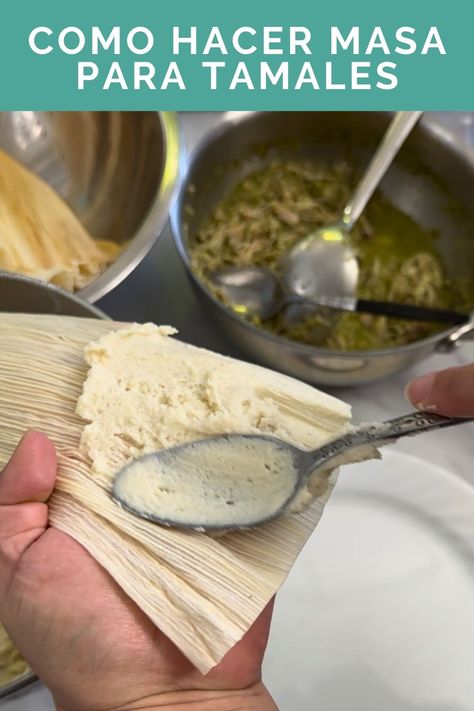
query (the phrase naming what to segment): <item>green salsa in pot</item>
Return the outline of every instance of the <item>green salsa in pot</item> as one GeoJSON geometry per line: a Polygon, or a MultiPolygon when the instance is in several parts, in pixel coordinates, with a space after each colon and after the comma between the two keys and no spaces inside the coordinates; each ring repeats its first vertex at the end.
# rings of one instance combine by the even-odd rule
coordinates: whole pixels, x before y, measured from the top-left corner
{"type": "MultiPolygon", "coordinates": [[[[298,241],[323,225],[337,222],[353,188],[355,178],[349,165],[341,163],[329,168],[309,161],[282,160],[276,161],[242,179],[222,199],[198,231],[191,246],[192,267],[198,276],[224,304],[224,296],[212,284],[208,276],[215,270],[235,266],[262,266],[279,273],[281,258],[298,241]]],[[[436,245],[437,233],[423,228],[392,204],[378,190],[349,236],[358,258],[360,272],[358,296],[362,298],[468,311],[474,303],[473,287],[464,282],[449,279],[436,245]]],[[[282,314],[264,323],[252,322],[281,336],[303,343],[344,350],[366,350],[404,345],[430,335],[446,327],[423,322],[411,321],[379,316],[342,312],[322,342],[315,335],[323,317],[319,314],[310,316],[296,325],[288,326],[282,314]]]]}

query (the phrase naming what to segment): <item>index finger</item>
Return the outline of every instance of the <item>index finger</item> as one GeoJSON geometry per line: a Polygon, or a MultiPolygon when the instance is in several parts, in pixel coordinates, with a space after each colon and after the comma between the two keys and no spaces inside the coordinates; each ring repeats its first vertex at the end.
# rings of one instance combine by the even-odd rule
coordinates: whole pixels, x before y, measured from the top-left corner
{"type": "Polygon", "coordinates": [[[442,415],[456,417],[474,417],[474,363],[465,366],[455,367],[425,375],[410,382],[407,387],[406,394],[411,403],[419,409],[435,412],[442,415]]]}

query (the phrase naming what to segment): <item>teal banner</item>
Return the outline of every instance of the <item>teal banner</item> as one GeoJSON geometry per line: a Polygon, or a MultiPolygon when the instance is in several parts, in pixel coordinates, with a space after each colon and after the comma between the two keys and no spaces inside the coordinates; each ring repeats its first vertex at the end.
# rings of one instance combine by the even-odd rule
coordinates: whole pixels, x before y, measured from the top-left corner
{"type": "Polygon", "coordinates": [[[474,0],[454,0],[436,3],[431,0],[399,0],[390,4],[372,0],[320,2],[305,0],[239,0],[235,3],[212,0],[182,0],[171,4],[150,0],[82,0],[78,2],[24,0],[20,3],[4,3],[0,34],[0,108],[6,110],[106,110],[410,110],[474,110],[474,0]]]}

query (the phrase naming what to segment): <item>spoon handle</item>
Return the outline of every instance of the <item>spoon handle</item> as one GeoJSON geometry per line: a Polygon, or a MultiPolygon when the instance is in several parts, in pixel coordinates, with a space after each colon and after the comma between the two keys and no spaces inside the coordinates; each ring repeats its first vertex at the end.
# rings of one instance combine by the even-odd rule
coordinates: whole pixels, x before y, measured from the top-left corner
{"type": "Polygon", "coordinates": [[[405,319],[457,325],[463,324],[469,322],[469,316],[461,313],[449,310],[417,306],[413,305],[388,302],[382,302],[370,300],[357,299],[355,311],[364,313],[368,313],[388,316],[405,319]]]}
{"type": "Polygon", "coordinates": [[[423,112],[419,111],[402,112],[396,113],[384,135],[383,139],[370,162],[357,188],[344,209],[343,222],[348,232],[360,216],[401,147],[423,112]]]}
{"type": "Polygon", "coordinates": [[[418,306],[414,305],[363,299],[358,299],[354,297],[328,297],[322,296],[314,299],[292,294],[287,296],[283,305],[294,304],[332,308],[338,310],[379,315],[403,319],[449,324],[453,326],[469,323],[470,315],[450,310],[418,306]]]}
{"type": "Polygon", "coordinates": [[[469,422],[474,421],[474,418],[458,418],[441,416],[433,413],[421,412],[413,412],[384,422],[360,427],[354,431],[336,439],[309,453],[309,473],[317,467],[323,466],[335,458],[343,457],[345,463],[360,461],[362,447],[379,447],[395,442],[400,438],[469,422]]]}

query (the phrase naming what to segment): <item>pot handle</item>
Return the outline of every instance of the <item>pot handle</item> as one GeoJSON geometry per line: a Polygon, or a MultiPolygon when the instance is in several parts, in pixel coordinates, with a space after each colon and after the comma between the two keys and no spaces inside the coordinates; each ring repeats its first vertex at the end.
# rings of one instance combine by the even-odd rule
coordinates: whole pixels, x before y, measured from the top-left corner
{"type": "Polygon", "coordinates": [[[465,340],[474,340],[474,314],[473,314],[470,321],[459,327],[448,336],[439,341],[436,347],[436,351],[440,353],[450,353],[465,340]]]}

